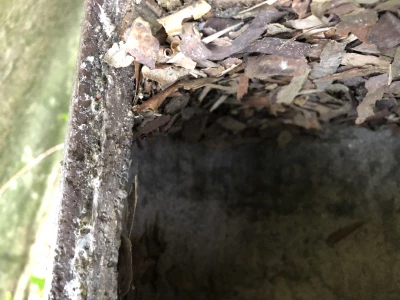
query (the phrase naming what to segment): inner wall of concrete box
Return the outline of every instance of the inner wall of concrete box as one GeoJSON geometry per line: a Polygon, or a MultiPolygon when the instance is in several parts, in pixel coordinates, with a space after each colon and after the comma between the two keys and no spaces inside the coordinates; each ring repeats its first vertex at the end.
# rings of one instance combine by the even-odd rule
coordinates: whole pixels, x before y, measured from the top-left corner
{"type": "Polygon", "coordinates": [[[327,299],[398,299],[400,284],[400,197],[398,191],[400,176],[400,140],[385,129],[375,132],[360,128],[333,129],[316,141],[295,138],[284,150],[277,148],[275,142],[269,141],[222,150],[208,149],[199,145],[163,138],[145,142],[143,149],[135,149],[133,161],[138,171],[139,181],[139,197],[133,232],[135,299],[327,299]]]}

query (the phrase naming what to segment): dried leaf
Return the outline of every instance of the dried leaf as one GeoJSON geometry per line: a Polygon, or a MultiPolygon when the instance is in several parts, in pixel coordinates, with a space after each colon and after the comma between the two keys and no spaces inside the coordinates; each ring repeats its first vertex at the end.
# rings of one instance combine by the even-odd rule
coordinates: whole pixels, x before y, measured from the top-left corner
{"type": "Polygon", "coordinates": [[[186,56],[181,52],[180,52],[177,54],[169,60],[166,62],[174,65],[182,67],[189,70],[194,70],[197,64],[196,62],[186,56]]]}
{"type": "Polygon", "coordinates": [[[336,34],[345,36],[350,32],[357,36],[361,41],[365,43],[369,43],[368,39],[368,35],[372,28],[378,20],[377,12],[373,10],[369,9],[365,9],[360,11],[356,11],[350,14],[345,15],[341,17],[341,22],[337,25],[336,30],[336,34]]]}
{"type": "Polygon", "coordinates": [[[400,77],[400,47],[398,47],[396,51],[395,55],[393,59],[393,61],[390,67],[390,75],[392,78],[396,78],[400,77]]]}
{"type": "Polygon", "coordinates": [[[275,55],[265,55],[263,56],[253,57],[249,57],[245,71],[246,76],[250,78],[267,79],[272,76],[277,75],[290,76],[294,76],[303,74],[305,70],[309,69],[306,58],[296,59],[292,59],[279,56],[275,55]]]}
{"type": "Polygon", "coordinates": [[[310,1],[311,0],[293,0],[292,7],[292,8],[298,15],[300,20],[301,19],[306,15],[306,14],[309,7],[310,1]]]}
{"type": "Polygon", "coordinates": [[[287,21],[285,24],[296,29],[308,29],[316,27],[324,24],[320,19],[313,15],[310,16],[304,19],[299,20],[295,20],[287,21]]]}
{"type": "Polygon", "coordinates": [[[267,24],[266,29],[267,27],[267,33],[270,35],[274,35],[282,33],[291,32],[294,30],[289,28],[288,28],[281,24],[277,23],[273,23],[271,24],[267,24]]]}
{"type": "Polygon", "coordinates": [[[380,54],[380,52],[377,47],[376,45],[372,44],[363,43],[353,48],[352,49],[362,53],[376,54],[380,54]]]}
{"type": "Polygon", "coordinates": [[[400,4],[399,1],[400,0],[389,0],[378,4],[375,8],[378,12],[383,11],[391,11],[394,13],[396,13],[400,4]]]}
{"type": "Polygon", "coordinates": [[[216,122],[223,127],[233,132],[234,133],[238,133],[242,131],[247,128],[246,124],[243,123],[234,119],[233,118],[228,116],[223,116],[225,117],[218,118],[216,122]]]}
{"type": "Polygon", "coordinates": [[[243,50],[244,53],[253,53],[251,52],[259,53],[280,55],[281,56],[291,58],[300,58],[308,55],[312,47],[308,44],[295,41],[276,38],[266,38],[254,42],[243,50]]]}
{"type": "Polygon", "coordinates": [[[315,79],[314,82],[316,83],[328,81],[338,80],[342,80],[357,77],[370,75],[370,74],[379,72],[379,68],[374,66],[368,66],[364,68],[355,68],[338,73],[333,74],[325,76],[321,78],[315,79]]]}
{"type": "Polygon", "coordinates": [[[189,74],[189,70],[183,68],[169,67],[170,66],[166,67],[165,66],[160,68],[150,69],[146,66],[143,66],[142,70],[142,74],[144,78],[150,79],[160,83],[162,89],[164,89],[171,85],[178,80],[185,76],[189,74]]]}
{"type": "Polygon", "coordinates": [[[242,74],[239,78],[237,93],[237,100],[241,100],[246,93],[247,95],[249,84],[249,78],[245,75],[242,74]]]}
{"type": "Polygon", "coordinates": [[[200,0],[175,13],[170,15],[163,18],[158,19],[158,22],[163,25],[168,35],[176,35],[182,33],[182,24],[183,20],[188,19],[199,19],[204,15],[211,10],[211,6],[204,0],[200,0]]]}
{"type": "Polygon", "coordinates": [[[307,79],[308,75],[310,72],[310,70],[306,70],[302,75],[294,76],[289,85],[282,87],[279,91],[277,95],[277,103],[287,104],[287,105],[291,104],[295,97],[297,96],[303,85],[307,79]]]}
{"type": "Polygon", "coordinates": [[[113,45],[107,52],[104,57],[104,61],[111,66],[117,68],[126,67],[132,64],[133,60],[134,62],[134,57],[131,56],[127,54],[125,48],[125,44],[122,42],[118,43],[120,44],[114,43],[113,45]]]}
{"type": "Polygon", "coordinates": [[[374,65],[379,67],[383,70],[387,70],[389,66],[389,62],[378,57],[369,55],[364,55],[353,53],[347,53],[343,55],[341,62],[342,65],[356,67],[362,67],[366,65],[374,65]]]}
{"type": "Polygon", "coordinates": [[[284,130],[278,135],[277,140],[277,144],[280,149],[284,149],[291,141],[293,137],[291,133],[287,130],[284,130]]]}
{"type": "Polygon", "coordinates": [[[374,109],[376,101],[381,100],[385,92],[388,91],[388,74],[384,74],[376,76],[369,78],[365,85],[366,89],[369,91],[363,100],[359,105],[357,109],[358,116],[356,120],[356,124],[360,124],[364,122],[368,117],[374,116],[374,109]]]}
{"type": "Polygon", "coordinates": [[[368,37],[368,40],[376,45],[380,51],[384,52],[400,44],[400,20],[391,13],[387,12],[382,16],[372,29],[368,37]]]}
{"type": "Polygon", "coordinates": [[[126,34],[126,52],[134,56],[137,61],[151,68],[153,68],[157,59],[159,48],[159,43],[157,39],[152,35],[151,29],[149,23],[145,21],[139,16],[133,23],[130,29],[126,34]]]}
{"type": "Polygon", "coordinates": [[[365,223],[361,221],[358,221],[350,225],[340,228],[334,232],[330,234],[326,240],[326,243],[331,247],[335,245],[335,244],[349,235],[359,228],[365,223]]]}
{"type": "Polygon", "coordinates": [[[258,38],[265,30],[265,25],[282,17],[285,13],[280,12],[275,9],[268,9],[260,12],[251,23],[247,30],[233,41],[231,46],[221,47],[212,47],[208,48],[202,43],[199,35],[194,30],[192,25],[188,24],[184,24],[183,29],[181,48],[181,51],[187,56],[197,62],[203,62],[209,60],[221,60],[235,53],[241,52],[244,49],[252,42],[258,38]]]}
{"type": "Polygon", "coordinates": [[[144,126],[140,127],[139,128],[137,132],[142,135],[143,134],[148,134],[155,131],[156,130],[164,125],[168,123],[171,118],[171,117],[167,115],[163,115],[161,116],[160,116],[151,121],[147,122],[146,123],[144,126]]]}
{"type": "Polygon", "coordinates": [[[346,43],[338,43],[334,41],[329,41],[325,46],[321,54],[320,63],[316,65],[311,73],[311,77],[316,78],[321,78],[330,74],[335,73],[345,52],[346,43]]]}
{"type": "Polygon", "coordinates": [[[133,111],[139,112],[144,110],[149,109],[153,111],[157,111],[159,106],[165,101],[165,99],[182,87],[185,89],[196,89],[202,86],[215,80],[216,79],[204,78],[188,81],[182,81],[174,83],[174,84],[166,89],[155,95],[142,104],[134,106],[133,111]]]}

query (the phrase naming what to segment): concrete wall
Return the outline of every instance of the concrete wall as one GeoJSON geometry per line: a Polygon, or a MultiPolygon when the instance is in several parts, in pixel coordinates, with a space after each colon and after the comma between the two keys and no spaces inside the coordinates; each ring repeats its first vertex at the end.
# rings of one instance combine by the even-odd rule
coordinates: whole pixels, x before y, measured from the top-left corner
{"type": "Polygon", "coordinates": [[[207,149],[197,145],[161,138],[146,142],[143,149],[135,149],[134,159],[139,177],[139,201],[136,213],[133,234],[135,288],[129,299],[302,299],[307,300],[328,299],[398,299],[400,284],[400,199],[398,195],[400,151],[400,141],[388,131],[375,132],[353,128],[332,128],[329,132],[316,139],[296,138],[283,150],[277,148],[274,141],[223,150],[207,149]]]}

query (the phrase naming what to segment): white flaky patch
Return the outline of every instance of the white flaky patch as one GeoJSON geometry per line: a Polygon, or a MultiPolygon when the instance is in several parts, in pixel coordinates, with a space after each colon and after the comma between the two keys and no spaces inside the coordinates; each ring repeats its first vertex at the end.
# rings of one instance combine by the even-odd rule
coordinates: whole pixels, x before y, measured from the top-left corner
{"type": "Polygon", "coordinates": [[[283,70],[287,69],[288,65],[286,60],[285,62],[284,59],[280,64],[280,68],[283,70]]]}
{"type": "Polygon", "coordinates": [[[104,31],[105,31],[107,36],[110,37],[112,33],[115,29],[115,25],[112,24],[111,21],[106,14],[103,8],[99,5],[100,11],[100,22],[101,22],[103,26],[102,26],[104,31]]]}

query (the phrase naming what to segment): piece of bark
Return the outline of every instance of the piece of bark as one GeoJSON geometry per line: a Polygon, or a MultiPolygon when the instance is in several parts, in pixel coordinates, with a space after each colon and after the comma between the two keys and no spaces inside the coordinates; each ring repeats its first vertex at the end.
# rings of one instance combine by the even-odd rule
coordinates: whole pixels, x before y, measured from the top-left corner
{"type": "Polygon", "coordinates": [[[381,100],[384,94],[388,89],[388,74],[383,74],[376,76],[372,77],[366,82],[365,86],[368,91],[367,95],[365,97],[362,102],[358,105],[357,110],[358,116],[356,120],[356,124],[360,124],[364,122],[368,117],[374,116],[374,109],[376,101],[381,100]]]}
{"type": "Polygon", "coordinates": [[[376,45],[380,51],[384,52],[393,48],[400,44],[400,20],[390,12],[386,12],[373,27],[368,37],[368,41],[376,45]]]}
{"type": "Polygon", "coordinates": [[[321,78],[331,74],[334,74],[339,66],[345,51],[346,43],[340,43],[333,41],[328,41],[323,50],[320,57],[320,63],[314,67],[311,73],[311,78],[321,78]]]}
{"type": "Polygon", "coordinates": [[[305,70],[309,69],[306,58],[296,59],[292,59],[279,56],[275,55],[265,55],[263,56],[253,57],[249,57],[247,63],[245,71],[246,76],[250,78],[267,79],[272,76],[276,75],[289,76],[294,76],[303,74],[305,70]]]}
{"type": "Polygon", "coordinates": [[[315,79],[314,82],[317,83],[326,81],[341,80],[357,77],[371,75],[369,74],[375,73],[379,73],[380,71],[381,70],[377,67],[373,66],[368,66],[364,68],[355,68],[338,73],[333,74],[325,76],[321,78],[315,79]]]}
{"type": "Polygon", "coordinates": [[[300,58],[306,56],[310,53],[311,47],[309,44],[299,42],[291,40],[276,38],[266,38],[254,42],[243,50],[242,53],[258,53],[279,55],[284,57],[293,58],[300,58]]]}

